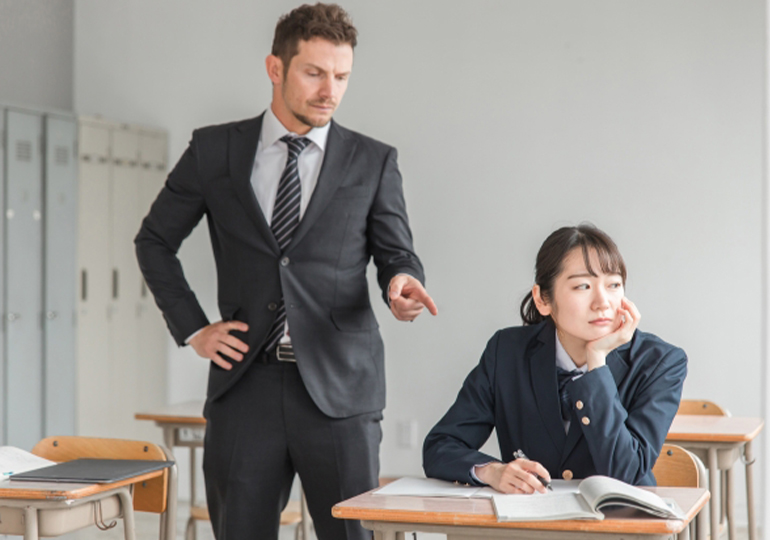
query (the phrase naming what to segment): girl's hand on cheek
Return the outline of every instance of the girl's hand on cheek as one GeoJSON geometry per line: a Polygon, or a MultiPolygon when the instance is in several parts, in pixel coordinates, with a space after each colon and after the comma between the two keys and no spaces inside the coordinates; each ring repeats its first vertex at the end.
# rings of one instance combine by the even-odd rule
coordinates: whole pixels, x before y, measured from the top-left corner
{"type": "Polygon", "coordinates": [[[606,356],[613,350],[630,341],[634,332],[638,326],[641,316],[634,303],[624,297],[616,313],[617,326],[613,332],[603,337],[586,344],[586,354],[589,371],[605,364],[606,356]]]}

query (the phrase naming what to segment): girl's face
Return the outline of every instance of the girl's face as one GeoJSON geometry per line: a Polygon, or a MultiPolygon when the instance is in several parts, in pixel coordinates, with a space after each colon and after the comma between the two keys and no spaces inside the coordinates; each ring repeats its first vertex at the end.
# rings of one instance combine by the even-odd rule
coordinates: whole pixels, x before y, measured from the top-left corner
{"type": "Polygon", "coordinates": [[[599,259],[594,249],[589,252],[590,267],[596,275],[592,275],[587,269],[581,248],[574,248],[564,259],[561,272],[555,280],[551,297],[547,299],[542,298],[539,286],[533,287],[533,296],[539,312],[545,316],[550,315],[554,322],[563,345],[569,345],[564,341],[579,345],[604,337],[619,327],[620,321],[618,310],[624,297],[624,286],[622,278],[619,274],[606,274],[602,272],[599,259]]]}

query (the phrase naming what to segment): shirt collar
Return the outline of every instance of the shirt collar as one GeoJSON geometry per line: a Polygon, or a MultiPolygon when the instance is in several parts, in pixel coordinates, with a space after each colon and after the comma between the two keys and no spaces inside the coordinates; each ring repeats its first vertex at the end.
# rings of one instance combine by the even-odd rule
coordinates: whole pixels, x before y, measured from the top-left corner
{"type": "Polygon", "coordinates": [[[588,369],[587,363],[581,367],[577,367],[573,360],[565,350],[558,337],[558,332],[556,332],[555,342],[556,348],[556,365],[567,371],[577,370],[583,373],[586,373],[588,369]]]}
{"type": "MultiPolygon", "coordinates": [[[[266,148],[274,144],[287,134],[298,135],[288,131],[284,125],[280,122],[269,106],[263,117],[260,139],[260,147],[266,148]]],[[[328,136],[331,121],[321,127],[314,127],[306,134],[302,136],[307,138],[324,152],[328,136]]]]}

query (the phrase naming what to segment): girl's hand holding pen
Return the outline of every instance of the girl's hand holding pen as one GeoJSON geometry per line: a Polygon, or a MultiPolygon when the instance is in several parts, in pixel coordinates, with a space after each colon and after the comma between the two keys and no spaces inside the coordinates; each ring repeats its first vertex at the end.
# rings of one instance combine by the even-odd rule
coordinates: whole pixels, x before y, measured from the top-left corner
{"type": "Polygon", "coordinates": [[[550,483],[551,478],[547,470],[540,463],[523,458],[518,458],[508,463],[492,462],[480,467],[476,467],[474,471],[478,479],[500,492],[512,494],[531,494],[536,492],[545,493],[547,490],[546,485],[539,479],[541,478],[550,483]]]}

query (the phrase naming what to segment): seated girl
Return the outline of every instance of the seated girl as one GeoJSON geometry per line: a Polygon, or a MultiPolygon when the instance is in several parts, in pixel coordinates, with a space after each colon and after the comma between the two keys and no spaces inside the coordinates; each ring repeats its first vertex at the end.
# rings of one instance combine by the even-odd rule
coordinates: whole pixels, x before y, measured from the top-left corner
{"type": "Polygon", "coordinates": [[[423,466],[427,477],[491,487],[505,493],[541,493],[551,478],[578,479],[602,474],[636,485],[655,485],[652,469],[678,407],[687,369],[684,351],[637,329],[641,314],[624,295],[627,269],[615,243],[603,232],[589,224],[555,230],[544,242],[537,256],[535,285],[520,306],[524,326],[499,330],[489,341],[479,364],[471,371],[451,408],[426,437],[423,450],[423,466]],[[495,428],[503,461],[478,451],[495,428]]]}

